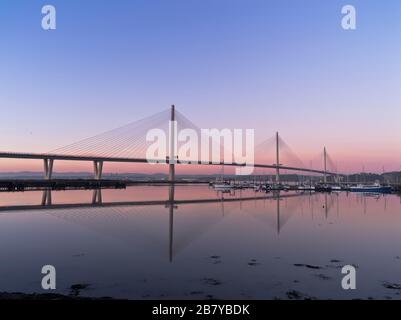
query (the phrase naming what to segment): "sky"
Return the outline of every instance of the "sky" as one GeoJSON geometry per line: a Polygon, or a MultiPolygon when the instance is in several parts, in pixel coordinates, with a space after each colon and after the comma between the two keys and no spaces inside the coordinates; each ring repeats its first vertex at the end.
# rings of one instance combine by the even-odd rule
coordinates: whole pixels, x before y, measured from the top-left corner
{"type": "MultiPolygon", "coordinates": [[[[397,0],[191,0],[69,1],[1,0],[0,5],[0,150],[22,152],[46,152],[96,134],[154,114],[175,104],[178,110],[202,128],[254,128],[258,139],[269,138],[277,131],[306,164],[326,147],[342,173],[365,170],[375,172],[401,170],[401,2],[397,0]],[[41,26],[42,8],[46,3],[56,7],[57,30],[44,31],[41,26]],[[350,3],[356,8],[357,30],[345,30],[341,27],[342,7],[350,3]]],[[[36,161],[0,159],[0,171],[41,170],[43,164],[36,161]]],[[[54,170],[83,170],[90,168],[91,164],[61,163],[54,170]]],[[[109,171],[135,171],[135,167],[110,166],[109,171]]]]}

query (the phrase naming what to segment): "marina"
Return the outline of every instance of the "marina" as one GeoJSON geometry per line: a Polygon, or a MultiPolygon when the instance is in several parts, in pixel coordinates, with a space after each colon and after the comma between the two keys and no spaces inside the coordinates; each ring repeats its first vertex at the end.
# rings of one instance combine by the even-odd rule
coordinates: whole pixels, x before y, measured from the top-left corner
{"type": "Polygon", "coordinates": [[[224,191],[238,189],[252,189],[256,192],[285,191],[295,190],[317,192],[337,192],[346,191],[364,193],[397,193],[401,188],[397,185],[392,186],[390,185],[381,185],[380,183],[370,184],[330,184],[320,184],[322,183],[308,185],[302,184],[276,184],[257,182],[228,182],[218,182],[214,183],[210,182],[209,185],[218,191],[224,191]]]}

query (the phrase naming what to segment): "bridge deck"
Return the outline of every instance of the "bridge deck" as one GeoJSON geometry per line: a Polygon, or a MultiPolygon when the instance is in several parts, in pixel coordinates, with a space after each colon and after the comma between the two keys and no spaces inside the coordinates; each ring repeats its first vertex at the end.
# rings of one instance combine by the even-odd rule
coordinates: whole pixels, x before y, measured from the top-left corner
{"type": "MultiPolygon", "coordinates": [[[[157,159],[135,158],[113,157],[85,156],[80,156],[56,154],[45,153],[41,154],[35,153],[22,153],[4,152],[0,152],[0,158],[27,159],[43,159],[63,160],[76,161],[90,161],[113,162],[147,163],[166,163],[166,159],[157,159]]],[[[264,164],[255,164],[231,163],[204,161],[183,161],[177,160],[175,164],[205,165],[221,165],[241,167],[250,166],[261,168],[276,169],[277,166],[264,164]]],[[[312,169],[279,165],[278,168],[281,170],[297,171],[331,175],[336,175],[338,174],[326,171],[312,169]]]]}

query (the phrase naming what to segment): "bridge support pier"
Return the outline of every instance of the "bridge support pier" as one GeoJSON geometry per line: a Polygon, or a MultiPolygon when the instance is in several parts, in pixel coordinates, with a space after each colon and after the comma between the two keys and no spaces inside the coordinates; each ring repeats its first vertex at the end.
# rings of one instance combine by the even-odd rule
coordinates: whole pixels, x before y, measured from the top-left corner
{"type": "Polygon", "coordinates": [[[327,156],[326,147],[324,147],[324,154],[323,152],[324,158],[324,183],[327,183],[327,173],[326,175],[327,169],[327,156]]]}
{"type": "Polygon", "coordinates": [[[54,159],[44,159],[44,177],[46,180],[50,180],[52,176],[53,166],[54,159]]]}
{"type": "Polygon", "coordinates": [[[96,180],[100,180],[102,178],[103,162],[104,161],[99,161],[95,160],[94,162],[93,160],[94,170],[94,177],[96,180]]]}
{"type": "Polygon", "coordinates": [[[280,133],[276,132],[276,184],[279,185],[280,183],[280,177],[279,168],[280,164],[279,153],[279,134],[280,133]]]}
{"type": "Polygon", "coordinates": [[[175,152],[176,147],[175,143],[177,134],[175,128],[176,130],[175,115],[175,106],[173,105],[172,104],[171,109],[170,129],[169,132],[170,136],[169,149],[169,180],[170,182],[174,182],[175,178],[175,164],[176,156],[175,152]]]}
{"type": "Polygon", "coordinates": [[[169,164],[169,180],[170,182],[174,182],[175,178],[175,168],[174,164],[169,164]]]}

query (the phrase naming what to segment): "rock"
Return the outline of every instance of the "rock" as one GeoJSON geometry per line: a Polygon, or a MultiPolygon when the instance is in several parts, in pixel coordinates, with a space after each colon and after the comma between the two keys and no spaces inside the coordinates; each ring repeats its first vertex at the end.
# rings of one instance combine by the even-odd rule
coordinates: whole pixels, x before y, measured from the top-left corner
{"type": "Polygon", "coordinates": [[[384,282],[383,285],[385,288],[390,289],[397,290],[401,290],[401,285],[396,283],[394,283],[384,282]]]}
{"type": "Polygon", "coordinates": [[[305,267],[311,269],[323,269],[322,267],[313,265],[305,264],[294,264],[294,266],[299,267],[305,267]]]}
{"type": "Polygon", "coordinates": [[[221,285],[221,282],[215,279],[211,278],[205,278],[201,280],[206,284],[214,286],[221,285]]]}
{"type": "Polygon", "coordinates": [[[286,292],[286,295],[288,299],[293,300],[315,300],[316,298],[311,297],[307,295],[295,290],[291,290],[291,291],[286,292]]]}
{"type": "Polygon", "coordinates": [[[79,295],[81,290],[87,289],[89,286],[89,284],[73,284],[75,285],[71,285],[70,290],[70,295],[74,296],[78,296],[79,295]]]}
{"type": "Polygon", "coordinates": [[[197,295],[205,293],[202,291],[193,291],[189,293],[191,294],[189,295],[197,295]]]}
{"type": "Polygon", "coordinates": [[[323,274],[315,274],[315,276],[323,280],[329,280],[332,278],[323,274]]]}

